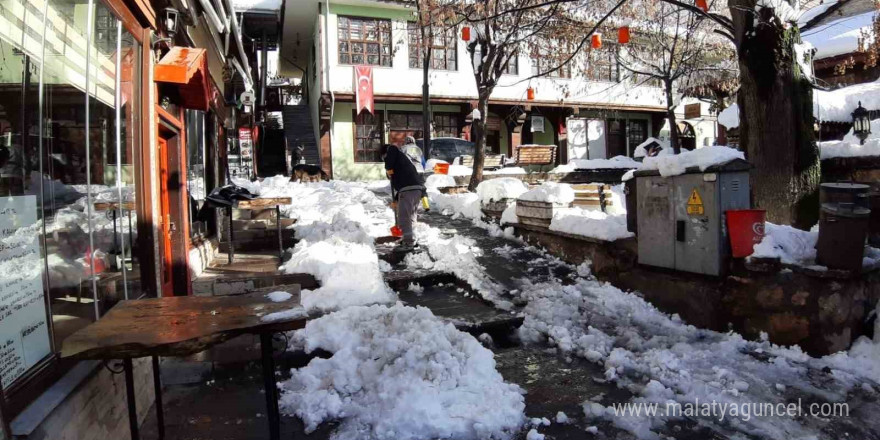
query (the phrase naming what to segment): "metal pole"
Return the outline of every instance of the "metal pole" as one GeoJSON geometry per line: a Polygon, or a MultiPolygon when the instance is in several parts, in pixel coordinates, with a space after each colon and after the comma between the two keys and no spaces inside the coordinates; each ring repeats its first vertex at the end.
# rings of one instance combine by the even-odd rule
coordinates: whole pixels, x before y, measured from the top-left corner
{"type": "Polygon", "coordinates": [[[152,356],[153,377],[154,383],[155,403],[158,434],[158,440],[164,440],[165,436],[164,411],[163,410],[162,391],[161,378],[159,360],[158,356],[152,356]]]}
{"type": "Polygon", "coordinates": [[[261,73],[261,84],[260,103],[261,109],[265,110],[266,101],[265,97],[266,93],[266,87],[268,67],[268,60],[267,56],[268,54],[267,33],[265,28],[262,33],[262,45],[261,62],[262,66],[261,73]]]}
{"type": "Polygon", "coordinates": [[[131,437],[131,440],[139,440],[139,432],[134,385],[133,372],[133,367],[131,358],[123,358],[124,371],[126,390],[128,413],[131,437]]]}
{"type": "Polygon", "coordinates": [[[234,247],[233,243],[234,239],[233,228],[232,221],[233,223],[232,214],[232,207],[230,206],[226,208],[228,223],[227,221],[228,255],[228,264],[232,264],[234,260],[234,247]]]}
{"type": "Polygon", "coordinates": [[[280,440],[280,417],[278,404],[277,389],[274,373],[274,362],[272,354],[272,337],[271,333],[261,333],[260,336],[262,360],[262,374],[263,374],[269,426],[271,440],[280,440]]]}
{"type": "Polygon", "coordinates": [[[276,225],[277,235],[279,247],[279,265],[283,260],[283,256],[284,252],[283,245],[283,241],[281,223],[281,216],[280,205],[276,205],[276,225]]]}

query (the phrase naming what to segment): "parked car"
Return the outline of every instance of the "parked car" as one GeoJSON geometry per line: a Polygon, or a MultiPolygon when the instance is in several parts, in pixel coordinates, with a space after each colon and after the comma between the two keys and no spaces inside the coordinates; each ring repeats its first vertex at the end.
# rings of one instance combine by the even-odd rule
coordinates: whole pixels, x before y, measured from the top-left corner
{"type": "MultiPolygon", "coordinates": [[[[437,159],[445,161],[449,163],[453,163],[454,159],[463,155],[474,155],[475,147],[474,143],[463,139],[448,137],[441,137],[439,138],[432,138],[430,152],[426,153],[430,156],[425,159],[437,159]]],[[[417,143],[424,152],[423,139],[418,139],[417,143]]]]}

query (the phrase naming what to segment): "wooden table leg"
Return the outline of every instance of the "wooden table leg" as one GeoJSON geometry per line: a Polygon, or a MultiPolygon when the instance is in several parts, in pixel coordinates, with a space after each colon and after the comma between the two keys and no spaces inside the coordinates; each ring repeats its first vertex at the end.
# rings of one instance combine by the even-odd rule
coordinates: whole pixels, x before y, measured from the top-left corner
{"type": "Polygon", "coordinates": [[[283,262],[283,254],[284,254],[282,233],[281,224],[281,217],[280,206],[276,204],[276,225],[277,235],[279,247],[279,264],[283,262]]]}
{"type": "Polygon", "coordinates": [[[158,434],[158,439],[163,440],[165,437],[165,430],[161,380],[159,360],[158,356],[152,356],[153,377],[154,383],[155,403],[158,434]]]}
{"type": "Polygon", "coordinates": [[[133,367],[131,358],[125,358],[123,361],[126,390],[128,413],[131,437],[131,440],[139,440],[139,431],[134,386],[133,371],[133,367]]]}
{"type": "Polygon", "coordinates": [[[272,333],[261,333],[260,336],[262,360],[262,372],[264,380],[265,393],[267,406],[267,413],[271,440],[280,440],[280,416],[278,402],[278,393],[275,379],[274,362],[272,354],[273,350],[272,345],[272,333]]]}
{"type": "Polygon", "coordinates": [[[232,264],[234,261],[234,247],[233,242],[234,240],[233,227],[232,206],[226,208],[228,220],[228,229],[227,233],[228,245],[228,264],[232,264]]]}

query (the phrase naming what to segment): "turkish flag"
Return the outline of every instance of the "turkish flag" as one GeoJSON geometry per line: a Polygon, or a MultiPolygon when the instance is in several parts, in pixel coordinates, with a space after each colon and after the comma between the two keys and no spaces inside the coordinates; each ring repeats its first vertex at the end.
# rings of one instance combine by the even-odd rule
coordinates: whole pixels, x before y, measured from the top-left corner
{"type": "Polygon", "coordinates": [[[354,66],[354,77],[356,100],[356,112],[360,113],[361,109],[365,109],[374,115],[373,71],[371,66],[354,66]]]}

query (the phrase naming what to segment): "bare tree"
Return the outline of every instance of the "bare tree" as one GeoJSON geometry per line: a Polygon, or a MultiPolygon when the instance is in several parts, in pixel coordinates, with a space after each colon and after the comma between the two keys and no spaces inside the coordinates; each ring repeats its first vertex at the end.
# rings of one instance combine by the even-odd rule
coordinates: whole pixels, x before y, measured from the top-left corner
{"type": "Polygon", "coordinates": [[[463,24],[472,27],[473,37],[467,46],[477,90],[479,118],[474,118],[472,125],[472,135],[475,142],[474,166],[469,188],[473,191],[483,178],[484,148],[486,141],[486,123],[489,99],[508,63],[515,59],[517,53],[534,53],[533,48],[545,48],[541,53],[543,63],[539,66],[539,71],[522,81],[550,75],[572,66],[572,61],[587,45],[593,33],[609,16],[628,0],[621,0],[591,25],[587,21],[582,9],[572,7],[587,0],[489,0],[478,2],[465,2],[458,0],[435,0],[435,7],[431,17],[444,23],[463,24]]]}
{"type": "Polygon", "coordinates": [[[626,71],[636,76],[637,80],[654,81],[663,86],[668,124],[670,128],[671,145],[675,154],[679,154],[681,148],[675,112],[677,95],[695,81],[702,81],[705,76],[729,73],[736,68],[729,62],[735,59],[734,48],[729,41],[712,32],[713,23],[704,16],[692,13],[669,3],[640,0],[642,18],[633,29],[635,38],[630,44],[622,45],[618,53],[618,64],[626,71]]]}

